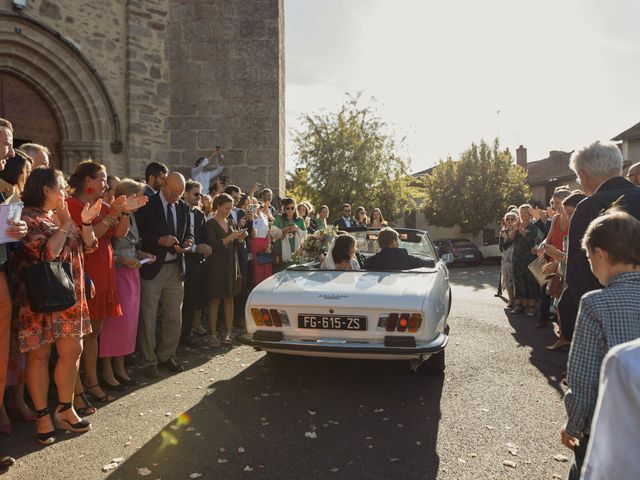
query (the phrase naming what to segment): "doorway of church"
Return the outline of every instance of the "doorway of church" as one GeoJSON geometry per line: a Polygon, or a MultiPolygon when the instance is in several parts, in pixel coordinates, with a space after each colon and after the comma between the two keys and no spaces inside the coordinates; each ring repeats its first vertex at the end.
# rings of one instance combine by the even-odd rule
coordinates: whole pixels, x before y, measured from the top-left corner
{"type": "Polygon", "coordinates": [[[46,146],[50,151],[50,165],[60,169],[61,164],[60,145],[61,140],[60,127],[52,109],[44,97],[29,84],[18,77],[8,72],[0,71],[0,117],[8,120],[12,123],[14,130],[14,145],[17,149],[22,143],[36,143],[46,146]]]}

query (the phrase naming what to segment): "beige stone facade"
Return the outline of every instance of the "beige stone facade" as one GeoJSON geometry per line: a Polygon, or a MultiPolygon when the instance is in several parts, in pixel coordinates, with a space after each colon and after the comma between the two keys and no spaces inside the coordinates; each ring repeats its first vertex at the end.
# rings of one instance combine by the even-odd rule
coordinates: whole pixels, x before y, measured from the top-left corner
{"type": "MultiPolygon", "coordinates": [[[[187,174],[197,158],[208,155],[217,144],[225,151],[225,167],[233,182],[245,188],[256,180],[284,191],[284,52],[283,0],[28,0],[26,10],[16,11],[11,0],[0,0],[0,74],[10,75],[29,85],[42,96],[58,121],[60,145],[47,145],[59,153],[62,168],[69,172],[80,159],[88,157],[104,162],[111,173],[142,178],[146,164],[154,160],[165,163],[171,168],[187,174]]],[[[37,141],[37,133],[16,132],[16,137],[37,141]]]]}

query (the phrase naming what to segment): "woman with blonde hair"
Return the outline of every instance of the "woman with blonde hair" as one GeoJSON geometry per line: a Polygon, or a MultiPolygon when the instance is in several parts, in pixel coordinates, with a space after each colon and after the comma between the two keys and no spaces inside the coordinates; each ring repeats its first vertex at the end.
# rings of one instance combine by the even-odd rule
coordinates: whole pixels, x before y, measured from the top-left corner
{"type": "MultiPolygon", "coordinates": [[[[126,372],[124,358],[135,350],[140,304],[140,280],[139,269],[141,265],[140,260],[147,259],[147,263],[155,261],[155,256],[141,251],[137,248],[140,243],[140,237],[134,215],[130,215],[128,229],[123,237],[113,237],[111,241],[114,252],[116,270],[115,275],[116,290],[122,311],[122,317],[108,317],[103,323],[103,328],[99,338],[100,346],[100,356],[102,360],[102,376],[106,383],[111,384],[118,383],[127,386],[132,386],[137,384],[126,372]]],[[[145,184],[129,179],[122,179],[114,189],[114,198],[124,196],[129,197],[133,195],[140,197],[144,196],[145,184]]],[[[130,211],[133,213],[139,209],[135,208],[130,211]]]]}

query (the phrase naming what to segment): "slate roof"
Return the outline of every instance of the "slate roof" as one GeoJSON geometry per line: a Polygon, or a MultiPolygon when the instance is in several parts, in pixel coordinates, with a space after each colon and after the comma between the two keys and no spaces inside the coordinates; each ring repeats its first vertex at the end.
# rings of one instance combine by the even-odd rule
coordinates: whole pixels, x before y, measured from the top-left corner
{"type": "Polygon", "coordinates": [[[575,174],[569,166],[569,161],[573,152],[551,151],[549,157],[533,162],[529,162],[527,165],[528,174],[527,183],[531,185],[544,184],[552,180],[562,180],[575,178],[575,174]]]}
{"type": "Polygon", "coordinates": [[[616,137],[612,138],[612,141],[620,141],[636,139],[640,138],[640,123],[637,124],[617,135],[616,137]]]}

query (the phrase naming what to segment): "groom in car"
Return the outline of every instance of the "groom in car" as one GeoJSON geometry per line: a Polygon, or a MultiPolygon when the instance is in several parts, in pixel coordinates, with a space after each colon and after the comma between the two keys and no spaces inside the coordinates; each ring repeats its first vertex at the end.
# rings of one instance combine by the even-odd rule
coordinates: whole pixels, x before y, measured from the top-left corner
{"type": "Polygon", "coordinates": [[[434,267],[434,260],[426,260],[408,253],[406,249],[400,247],[400,238],[398,232],[391,228],[384,228],[379,232],[377,241],[381,249],[380,252],[368,258],[364,263],[364,269],[374,271],[407,270],[423,267],[434,267]]]}

